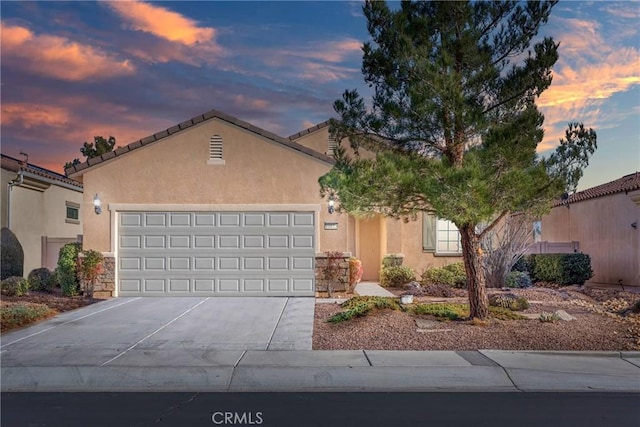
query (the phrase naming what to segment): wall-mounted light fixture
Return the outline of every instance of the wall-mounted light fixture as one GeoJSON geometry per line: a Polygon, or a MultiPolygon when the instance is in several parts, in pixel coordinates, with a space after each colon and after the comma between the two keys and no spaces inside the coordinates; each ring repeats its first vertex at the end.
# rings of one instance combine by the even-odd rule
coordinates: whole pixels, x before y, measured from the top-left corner
{"type": "Polygon", "coordinates": [[[569,209],[570,208],[569,201],[569,194],[566,192],[561,195],[561,199],[562,205],[569,209]]]}
{"type": "Polygon", "coordinates": [[[638,225],[637,220],[635,223],[634,221],[631,225],[632,228],[637,229],[638,225]]]}
{"type": "Polygon", "coordinates": [[[94,209],[96,214],[101,214],[102,211],[101,206],[101,202],[102,204],[100,197],[96,194],[93,199],[94,209]]]}
{"type": "Polygon", "coordinates": [[[332,192],[329,196],[328,207],[328,212],[329,214],[333,214],[335,210],[335,198],[333,193],[332,192]]]}

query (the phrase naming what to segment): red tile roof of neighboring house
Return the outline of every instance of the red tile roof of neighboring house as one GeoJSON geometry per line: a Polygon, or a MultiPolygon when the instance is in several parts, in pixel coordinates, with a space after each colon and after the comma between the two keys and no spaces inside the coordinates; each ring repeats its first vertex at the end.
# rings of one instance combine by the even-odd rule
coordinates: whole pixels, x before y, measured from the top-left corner
{"type": "MultiPolygon", "coordinates": [[[[569,204],[622,192],[628,192],[638,190],[640,190],[640,172],[635,172],[616,180],[593,187],[573,194],[569,197],[568,202],[569,204]]],[[[559,206],[563,204],[561,200],[554,201],[554,206],[559,206]]]]}
{"type": "Polygon", "coordinates": [[[17,173],[21,169],[34,175],[67,184],[75,187],[82,192],[83,184],[77,181],[55,172],[30,163],[26,163],[10,156],[1,153],[1,168],[7,170],[17,173]]]}
{"type": "Polygon", "coordinates": [[[208,112],[194,117],[186,121],[171,127],[165,130],[146,137],[95,158],[88,159],[87,161],[71,167],[66,170],[67,175],[80,175],[90,168],[103,162],[128,153],[129,152],[154,143],[167,137],[198,124],[213,119],[217,119],[234,125],[312,157],[330,164],[334,164],[335,160],[331,157],[325,155],[295,142],[291,140],[277,135],[234,117],[216,110],[212,110],[208,112]]]}

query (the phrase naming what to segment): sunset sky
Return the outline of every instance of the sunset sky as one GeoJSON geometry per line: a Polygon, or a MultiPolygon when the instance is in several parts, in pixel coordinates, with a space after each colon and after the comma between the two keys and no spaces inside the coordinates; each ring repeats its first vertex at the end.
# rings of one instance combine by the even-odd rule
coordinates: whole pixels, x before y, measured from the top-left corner
{"type": "MultiPolygon", "coordinates": [[[[17,157],[21,149],[29,154],[29,162],[60,172],[64,163],[80,156],[79,147],[97,135],[116,137],[118,145],[124,145],[215,108],[285,137],[334,116],[332,105],[345,89],[366,90],[360,69],[362,43],[369,38],[359,2],[13,2],[1,2],[1,131],[2,153],[17,157]]],[[[545,115],[545,138],[540,151],[556,146],[569,121],[580,121],[598,131],[598,149],[581,182],[579,190],[610,181],[640,169],[640,2],[588,2],[560,1],[541,33],[561,42],[559,60],[554,69],[554,82],[538,103],[545,115]]]]}

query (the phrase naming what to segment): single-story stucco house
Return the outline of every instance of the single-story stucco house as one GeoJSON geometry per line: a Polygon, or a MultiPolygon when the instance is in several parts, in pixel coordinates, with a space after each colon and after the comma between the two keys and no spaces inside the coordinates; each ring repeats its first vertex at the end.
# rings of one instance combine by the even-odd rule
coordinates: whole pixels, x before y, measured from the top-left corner
{"type": "Polygon", "coordinates": [[[229,295],[313,296],[315,291],[315,256],[324,251],[345,251],[362,260],[365,280],[378,280],[382,256],[391,253],[405,254],[405,263],[419,272],[426,267],[461,261],[459,235],[451,223],[427,216],[408,223],[382,218],[357,219],[347,214],[329,213],[327,198],[320,198],[318,178],[329,171],[334,163],[331,151],[334,145],[326,122],[285,138],[218,111],[213,110],[68,169],[67,174],[83,183],[85,191],[82,206],[84,248],[97,250],[105,255],[107,272],[98,292],[100,296],[229,295]],[[99,201],[101,214],[94,210],[94,201],[99,201]]]}
{"type": "Polygon", "coordinates": [[[594,275],[587,283],[640,287],[640,172],[636,172],[614,180],[573,194],[565,201],[558,200],[549,214],[542,217],[540,231],[541,240],[545,242],[578,242],[580,251],[590,256],[594,275]]]}
{"type": "Polygon", "coordinates": [[[9,228],[17,237],[23,249],[24,255],[24,277],[35,268],[46,267],[52,270],[56,268],[59,250],[64,244],[77,241],[82,233],[82,216],[83,188],[81,183],[49,170],[30,163],[25,159],[20,160],[2,153],[1,158],[1,226],[9,228]]]}

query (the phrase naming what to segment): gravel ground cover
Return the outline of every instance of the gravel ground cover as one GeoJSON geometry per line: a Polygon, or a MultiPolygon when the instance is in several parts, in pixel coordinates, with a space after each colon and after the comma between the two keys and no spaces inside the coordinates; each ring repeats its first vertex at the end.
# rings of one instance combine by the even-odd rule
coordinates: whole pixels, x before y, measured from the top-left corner
{"type": "MultiPolygon", "coordinates": [[[[628,292],[592,289],[585,289],[575,286],[560,288],[544,284],[533,287],[508,291],[528,299],[530,307],[521,313],[535,314],[563,310],[573,316],[575,320],[544,323],[536,319],[514,320],[500,320],[492,319],[486,324],[481,325],[468,321],[440,321],[430,316],[416,316],[402,311],[378,310],[363,317],[340,323],[328,323],[326,319],[343,310],[339,304],[316,304],[313,339],[313,350],[359,349],[396,350],[464,350],[487,349],[512,350],[566,350],[593,351],[610,350],[615,351],[640,350],[640,316],[636,314],[623,316],[618,313],[640,299],[640,294],[628,292]]],[[[454,297],[418,296],[413,300],[417,303],[454,302],[467,303],[466,291],[456,290],[454,297]]],[[[399,295],[406,292],[402,289],[390,289],[394,294],[399,295]]],[[[487,293],[504,292],[500,290],[489,290],[487,293]]]]}

